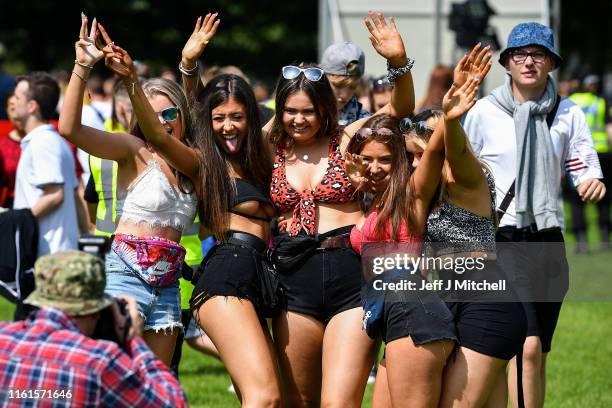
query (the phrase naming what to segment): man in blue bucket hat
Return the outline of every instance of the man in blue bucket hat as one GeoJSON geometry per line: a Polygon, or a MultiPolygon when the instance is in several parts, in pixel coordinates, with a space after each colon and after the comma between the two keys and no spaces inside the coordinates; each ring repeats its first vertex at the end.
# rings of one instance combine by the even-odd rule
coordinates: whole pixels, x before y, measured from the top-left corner
{"type": "Polygon", "coordinates": [[[498,246],[498,261],[514,285],[523,304],[528,324],[522,351],[510,363],[508,383],[513,406],[542,407],[544,403],[546,358],[548,354],[564,296],[568,286],[568,268],[563,240],[563,204],[560,196],[561,176],[564,171],[577,187],[578,194],[584,202],[598,202],[606,193],[601,169],[584,114],[576,104],[559,96],[555,82],[549,73],[563,64],[563,60],[554,46],[554,37],[550,28],[535,22],[517,24],[508,37],[507,48],[501,52],[499,62],[507,71],[505,83],[477,102],[467,115],[464,126],[474,151],[492,170],[496,184],[496,202],[499,225],[497,236],[498,246]],[[522,374],[522,381],[517,384],[517,372],[522,374]]]}

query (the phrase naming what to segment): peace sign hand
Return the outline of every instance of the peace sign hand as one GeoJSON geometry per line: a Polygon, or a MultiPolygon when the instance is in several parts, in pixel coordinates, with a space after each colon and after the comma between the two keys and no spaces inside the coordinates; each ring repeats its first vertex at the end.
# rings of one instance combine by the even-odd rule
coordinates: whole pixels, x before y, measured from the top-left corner
{"type": "Polygon", "coordinates": [[[123,79],[133,78],[137,78],[136,71],[132,60],[127,51],[116,45],[114,43],[102,25],[100,23],[99,26],[100,32],[106,44],[103,49],[106,66],[123,79]]]}
{"type": "Polygon", "coordinates": [[[453,85],[443,98],[442,105],[446,120],[454,120],[459,118],[469,110],[475,103],[477,99],[478,88],[479,80],[476,78],[470,78],[464,85],[459,88],[453,85]]]}
{"type": "Polygon", "coordinates": [[[492,63],[491,59],[493,54],[490,50],[490,46],[488,45],[478,52],[481,46],[481,43],[477,43],[473,48],[469,55],[464,55],[455,67],[453,77],[454,84],[458,87],[462,87],[468,79],[473,78],[477,79],[479,85],[492,67],[492,63]]]}
{"type": "Polygon", "coordinates": [[[364,16],[364,22],[370,34],[369,38],[377,52],[383,57],[387,59],[392,65],[405,65],[406,53],[402,38],[397,28],[393,17],[389,17],[389,23],[388,25],[382,12],[375,13],[369,12],[370,19],[364,16]]]}
{"type": "Polygon", "coordinates": [[[207,13],[202,22],[202,16],[198,17],[194,30],[190,37],[187,41],[182,51],[182,58],[184,62],[189,63],[193,65],[201,55],[206,46],[214,36],[220,23],[220,19],[217,19],[218,13],[213,13],[215,14],[207,13]]]}
{"type": "Polygon", "coordinates": [[[89,34],[87,33],[88,25],[88,17],[83,13],[81,13],[81,25],[79,39],[75,44],[76,52],[76,59],[78,63],[86,66],[93,67],[103,56],[103,52],[96,47],[95,43],[97,35],[99,34],[97,30],[98,25],[96,19],[94,18],[89,34]]]}

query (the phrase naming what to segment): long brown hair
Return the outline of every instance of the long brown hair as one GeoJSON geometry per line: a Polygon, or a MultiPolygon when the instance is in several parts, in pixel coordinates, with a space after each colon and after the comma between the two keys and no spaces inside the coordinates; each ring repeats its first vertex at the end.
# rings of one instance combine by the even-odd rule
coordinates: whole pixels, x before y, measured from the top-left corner
{"type": "Polygon", "coordinates": [[[375,141],[387,145],[391,153],[392,159],[392,166],[389,181],[384,191],[375,195],[372,206],[378,206],[378,214],[376,226],[376,232],[377,238],[382,239],[388,226],[388,219],[391,223],[391,240],[399,241],[399,231],[402,224],[407,225],[410,231],[415,231],[415,215],[413,191],[410,184],[411,176],[410,164],[405,147],[404,139],[399,129],[399,121],[386,114],[371,116],[364,124],[363,128],[369,128],[374,132],[365,138],[355,134],[347,146],[347,152],[359,155],[368,142],[375,141]],[[383,128],[389,129],[394,133],[390,136],[383,136],[375,131],[383,128]]]}
{"type": "Polygon", "coordinates": [[[267,186],[272,172],[268,151],[263,141],[257,103],[252,90],[244,79],[234,74],[222,74],[211,79],[197,96],[194,110],[194,114],[197,119],[196,130],[196,144],[202,156],[200,163],[200,175],[202,182],[202,196],[200,200],[200,221],[214,234],[217,239],[222,240],[229,227],[228,200],[228,191],[235,188],[235,180],[229,175],[230,157],[217,143],[212,124],[212,110],[230,99],[234,99],[245,107],[248,129],[244,145],[235,155],[237,160],[241,164],[242,176],[252,184],[258,186],[267,186]]]}

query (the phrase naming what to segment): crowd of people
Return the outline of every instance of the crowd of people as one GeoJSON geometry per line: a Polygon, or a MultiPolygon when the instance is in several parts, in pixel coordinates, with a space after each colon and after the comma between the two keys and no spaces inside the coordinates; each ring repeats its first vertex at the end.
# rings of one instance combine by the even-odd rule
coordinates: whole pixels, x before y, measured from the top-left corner
{"type": "Polygon", "coordinates": [[[21,390],[37,388],[39,376],[49,379],[42,388],[69,391],[73,406],[182,406],[187,403],[177,377],[182,341],[223,361],[242,406],[361,406],[370,372],[377,367],[372,406],[451,407],[487,407],[544,405],[546,363],[568,279],[563,232],[562,179],[572,197],[573,230],[579,238],[585,234],[583,203],[599,202],[602,241],[609,246],[610,210],[604,182],[610,167],[606,105],[596,96],[598,77],[585,77],[583,92],[563,97],[550,73],[564,64],[548,27],[526,22],[514,27],[498,60],[507,72],[506,82],[479,100],[479,87],[494,63],[489,47],[478,44],[453,67],[436,66],[424,96],[416,101],[411,71],[415,66],[393,19],[372,11],[363,19],[373,48],[388,64],[388,75],[365,80],[365,55],[358,45],[346,42],[330,45],[319,63],[302,62],[282,67],[272,98],[261,83],[251,83],[237,66],[201,68],[205,48],[212,45],[221,20],[216,12],[199,18],[179,57],[180,84],[168,68],[160,78],[146,78],[148,69],[117,44],[102,24],[82,14],[73,69],[63,86],[49,73],[36,72],[16,78],[6,109],[13,128],[0,142],[2,207],[14,208],[0,215],[15,225],[4,233],[15,233],[27,221],[37,226],[33,293],[20,292],[18,321],[0,325],[0,384],[10,384],[3,396],[18,405],[21,390]],[[466,272],[443,268],[403,268],[388,262],[400,255],[414,260],[424,255],[445,262],[468,258],[482,260],[482,268],[466,272]],[[426,288],[438,278],[459,288],[471,282],[506,281],[515,283],[500,295],[489,289],[471,293],[392,289],[404,285],[426,288]],[[556,295],[543,300],[516,282],[554,269],[556,295]],[[109,237],[103,260],[77,250],[80,233],[109,237]],[[104,81],[91,73],[103,59],[114,80],[104,81]],[[534,245],[558,244],[543,258],[534,245]],[[382,273],[371,270],[379,257],[385,262],[382,273]],[[383,359],[377,362],[382,341],[385,348],[383,359]]]}

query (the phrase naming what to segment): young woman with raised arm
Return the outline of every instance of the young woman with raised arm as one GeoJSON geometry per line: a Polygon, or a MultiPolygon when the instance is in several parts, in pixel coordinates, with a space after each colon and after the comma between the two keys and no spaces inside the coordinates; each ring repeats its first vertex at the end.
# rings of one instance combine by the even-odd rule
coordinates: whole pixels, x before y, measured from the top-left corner
{"type": "Polygon", "coordinates": [[[192,222],[196,212],[198,183],[196,166],[179,168],[170,161],[166,161],[146,139],[166,138],[185,148],[196,144],[186,98],[178,85],[170,81],[158,79],[149,81],[142,86],[132,71],[125,70],[124,54],[114,54],[118,50],[95,19],[89,31],[87,17],[83,14],[79,38],[75,45],[76,59],[59,118],[59,131],[67,139],[78,147],[95,156],[116,161],[118,165],[117,190],[117,222],[111,252],[106,258],[107,292],[111,295],[127,294],[135,298],[145,321],[144,340],[166,365],[170,363],[178,330],[182,330],[178,282],[186,250],[178,244],[183,229],[192,222]],[[127,134],[110,133],[81,125],[81,113],[86,82],[94,65],[105,56],[107,65],[124,79],[136,112],[127,134]],[[102,52],[95,46],[99,28],[107,45],[102,52]]]}

